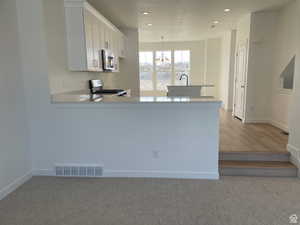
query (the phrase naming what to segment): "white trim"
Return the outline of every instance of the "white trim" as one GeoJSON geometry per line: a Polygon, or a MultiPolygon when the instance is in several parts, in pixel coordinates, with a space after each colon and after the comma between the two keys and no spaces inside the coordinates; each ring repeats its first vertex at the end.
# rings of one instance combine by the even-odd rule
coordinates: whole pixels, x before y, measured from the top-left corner
{"type": "Polygon", "coordinates": [[[202,172],[182,171],[153,171],[133,171],[113,170],[105,170],[104,173],[104,177],[126,177],[155,178],[167,178],[188,179],[203,179],[218,180],[219,178],[219,173],[217,172],[202,172]]]}
{"type": "Polygon", "coordinates": [[[285,95],[292,96],[293,94],[293,89],[290,89],[278,88],[277,94],[280,95],[285,95]]]}
{"type": "MultiPolygon", "coordinates": [[[[112,177],[116,178],[119,177],[146,178],[167,178],[188,179],[203,179],[218,180],[219,178],[219,173],[217,172],[203,172],[181,171],[173,171],[175,172],[167,171],[154,171],[122,170],[104,170],[103,178],[104,177],[108,177],[106,178],[112,177]]],[[[34,170],[33,175],[36,176],[55,176],[55,174],[53,170],[49,169],[49,170],[45,169],[43,170],[34,170]]]]}
{"type": "Polygon", "coordinates": [[[250,42],[248,38],[245,39],[240,41],[236,43],[235,56],[234,75],[234,84],[233,89],[234,87],[233,98],[233,114],[239,118],[242,119],[243,123],[245,123],[247,115],[247,103],[248,97],[247,99],[248,93],[248,74],[249,62],[250,46],[250,42]],[[237,87],[236,84],[237,76],[237,72],[238,60],[239,50],[242,45],[245,45],[246,49],[246,53],[245,66],[244,64],[245,69],[244,86],[245,86],[244,91],[244,102],[243,109],[244,113],[243,114],[243,118],[240,117],[236,115],[236,91],[237,87]]]}
{"type": "Polygon", "coordinates": [[[287,132],[289,131],[289,129],[287,125],[277,121],[273,120],[271,120],[270,123],[272,125],[283,130],[287,132]]]}
{"type": "Polygon", "coordinates": [[[19,187],[30,179],[32,178],[32,172],[29,172],[23,176],[16,179],[8,185],[0,190],[0,200],[4,199],[5,197],[14,191],[19,187]]]}
{"type": "Polygon", "coordinates": [[[266,119],[246,119],[245,118],[244,123],[270,123],[270,120],[266,119]]]}
{"type": "Polygon", "coordinates": [[[33,176],[55,176],[55,172],[53,168],[53,170],[49,169],[35,169],[37,170],[33,170],[33,176]]]}
{"type": "Polygon", "coordinates": [[[245,118],[244,123],[266,123],[271,124],[271,125],[280,129],[286,132],[288,132],[288,126],[280,122],[274,121],[276,120],[262,119],[246,119],[245,118]]]}
{"type": "Polygon", "coordinates": [[[290,144],[288,144],[287,147],[288,150],[291,154],[291,159],[290,157],[291,162],[295,164],[299,169],[300,167],[300,149],[299,149],[296,147],[290,144]]]}

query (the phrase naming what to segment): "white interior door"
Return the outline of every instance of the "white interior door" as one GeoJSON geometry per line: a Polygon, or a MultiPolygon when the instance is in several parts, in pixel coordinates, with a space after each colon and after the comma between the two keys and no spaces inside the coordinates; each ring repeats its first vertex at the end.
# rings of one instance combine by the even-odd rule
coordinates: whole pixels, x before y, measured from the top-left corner
{"type": "Polygon", "coordinates": [[[246,88],[247,70],[248,50],[248,41],[247,41],[240,43],[237,50],[236,68],[235,83],[235,90],[234,111],[234,116],[235,116],[243,120],[244,120],[245,114],[246,88]]]}

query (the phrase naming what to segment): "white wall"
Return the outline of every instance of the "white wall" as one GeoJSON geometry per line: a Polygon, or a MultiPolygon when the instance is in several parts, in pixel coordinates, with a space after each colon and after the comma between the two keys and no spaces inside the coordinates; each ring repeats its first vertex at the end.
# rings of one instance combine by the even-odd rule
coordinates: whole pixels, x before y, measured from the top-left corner
{"type": "Polygon", "coordinates": [[[279,89],[279,77],[281,73],[290,60],[296,54],[296,38],[297,16],[296,1],[293,1],[283,8],[278,10],[253,13],[242,19],[239,24],[237,34],[237,43],[242,39],[249,39],[249,52],[247,82],[246,115],[246,122],[268,122],[284,130],[288,131],[289,106],[292,92],[283,91],[279,89]]]}
{"type": "Polygon", "coordinates": [[[272,101],[271,114],[271,119],[273,124],[287,131],[289,130],[289,109],[292,96],[292,92],[280,90],[279,79],[280,75],[291,59],[296,53],[297,49],[298,42],[297,37],[297,26],[299,26],[298,19],[297,2],[293,1],[278,12],[278,19],[277,32],[275,36],[276,40],[275,49],[276,53],[274,54],[275,58],[273,66],[274,70],[273,79],[272,101]]]}
{"type": "Polygon", "coordinates": [[[247,14],[238,21],[237,26],[237,35],[236,33],[237,46],[241,41],[243,42],[250,39],[250,34],[251,18],[251,14],[247,14]]]}
{"type": "Polygon", "coordinates": [[[31,167],[29,147],[29,131],[27,121],[27,115],[25,106],[25,102],[23,82],[21,63],[19,51],[18,26],[16,4],[16,0],[0,0],[0,28],[1,32],[0,45],[0,106],[1,110],[0,123],[0,141],[1,145],[0,154],[0,200],[7,194],[31,176],[31,167]]]}
{"type": "Polygon", "coordinates": [[[54,164],[99,164],[104,166],[104,176],[113,176],[166,177],[189,178],[218,178],[218,144],[219,128],[218,124],[219,112],[219,104],[199,103],[195,104],[169,103],[153,104],[149,103],[143,104],[107,104],[100,103],[91,105],[83,104],[54,104],[50,107],[54,117],[48,130],[52,134],[51,141],[45,145],[42,140],[37,140],[37,145],[34,151],[34,162],[35,174],[42,175],[54,175],[54,164]]]}
{"type": "Polygon", "coordinates": [[[220,98],[220,91],[219,93],[220,87],[221,67],[221,50],[222,52],[221,45],[221,38],[213,38],[215,39],[210,39],[206,40],[206,65],[204,77],[204,83],[207,84],[213,84],[216,86],[213,88],[206,88],[205,91],[205,95],[209,96],[213,96],[217,98],[220,98]]]}
{"type": "Polygon", "coordinates": [[[222,60],[220,83],[219,87],[220,99],[222,100],[223,104],[223,108],[228,111],[232,111],[233,107],[233,96],[235,68],[235,59],[236,37],[236,30],[233,30],[225,32],[222,38],[222,56],[221,54],[222,60]]]}
{"type": "Polygon", "coordinates": [[[251,27],[249,49],[248,72],[247,104],[246,111],[246,120],[249,122],[269,122],[271,115],[270,111],[271,107],[272,80],[274,71],[273,67],[275,59],[274,57],[275,39],[277,32],[277,21],[278,15],[276,11],[272,11],[268,12],[259,12],[251,14],[251,27]]]}
{"type": "Polygon", "coordinates": [[[83,90],[88,88],[88,79],[101,79],[104,81],[105,87],[112,88],[131,88],[133,94],[137,95],[139,94],[138,73],[137,55],[138,49],[138,43],[137,38],[138,34],[137,30],[123,30],[127,37],[127,47],[129,51],[126,59],[120,59],[120,73],[77,72],[72,72],[68,70],[67,62],[65,17],[64,6],[64,0],[44,0],[43,3],[45,29],[47,41],[48,57],[48,68],[50,88],[51,94],[67,92],[77,90],[83,90]]]}
{"type": "MultiPolygon", "coordinates": [[[[291,101],[290,121],[290,134],[289,143],[288,147],[290,152],[292,153],[294,162],[298,164],[298,165],[300,169],[300,100],[299,102],[300,96],[300,58],[299,60],[300,52],[300,29],[299,25],[295,27],[296,32],[295,33],[297,42],[296,43],[296,55],[297,53],[296,60],[295,82],[294,90],[291,101]]],[[[300,1],[296,1],[296,5],[294,7],[297,11],[296,16],[297,14],[296,21],[300,21],[300,1]]]]}
{"type": "Polygon", "coordinates": [[[138,34],[138,30],[134,29],[122,29],[122,32],[126,35],[127,39],[126,45],[127,50],[127,54],[125,59],[120,59],[120,73],[116,74],[115,79],[116,83],[115,87],[116,85],[118,88],[127,89],[131,89],[131,95],[135,96],[139,96],[140,94],[139,81],[139,47],[138,40],[139,36],[138,34]]]}
{"type": "MultiPolygon", "coordinates": [[[[191,75],[190,82],[192,85],[209,84],[214,84],[217,86],[214,88],[209,88],[210,92],[207,94],[219,97],[218,86],[219,85],[221,60],[220,56],[221,50],[221,40],[222,39],[218,38],[208,40],[185,42],[170,42],[158,43],[140,43],[140,51],[168,50],[191,50],[191,75]]],[[[151,94],[157,95],[157,93],[151,92],[151,94]]]]}
{"type": "MultiPolygon", "coordinates": [[[[22,60],[22,71],[25,90],[26,104],[28,111],[28,119],[30,126],[30,138],[29,138],[32,155],[33,165],[33,170],[37,152],[43,152],[45,147],[49,146],[53,140],[52,137],[53,134],[52,129],[54,117],[50,102],[50,95],[48,77],[48,60],[46,34],[44,24],[43,5],[43,0],[16,0],[17,2],[20,44],[20,53],[22,60]]],[[[44,162],[42,159],[40,163],[44,162]]]]}

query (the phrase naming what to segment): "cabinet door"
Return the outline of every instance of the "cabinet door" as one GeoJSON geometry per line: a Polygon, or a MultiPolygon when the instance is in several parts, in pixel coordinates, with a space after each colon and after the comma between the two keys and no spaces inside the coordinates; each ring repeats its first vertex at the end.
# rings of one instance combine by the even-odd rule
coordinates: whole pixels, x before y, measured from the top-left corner
{"type": "Polygon", "coordinates": [[[110,44],[111,40],[110,42],[111,38],[111,31],[106,25],[104,28],[104,48],[107,49],[111,49],[111,42],[110,44]]]}
{"type": "Polygon", "coordinates": [[[121,58],[125,58],[126,56],[126,40],[125,36],[121,34],[120,41],[119,39],[120,45],[120,56],[121,58]]]}
{"type": "Polygon", "coordinates": [[[116,58],[117,56],[118,58],[117,47],[117,42],[116,44],[117,39],[117,35],[115,31],[112,32],[111,41],[111,50],[116,58]]]}
{"type": "Polygon", "coordinates": [[[87,60],[87,71],[94,70],[94,62],[93,43],[93,16],[88,10],[84,10],[84,17],[85,35],[86,42],[87,60]]]}
{"type": "Polygon", "coordinates": [[[99,40],[99,46],[100,50],[104,49],[105,47],[105,24],[103,23],[99,20],[98,19],[98,24],[99,40]]]}
{"type": "Polygon", "coordinates": [[[120,57],[120,52],[121,48],[120,50],[120,44],[121,34],[118,32],[116,32],[115,41],[115,46],[116,56],[119,57],[120,57]]]}
{"type": "Polygon", "coordinates": [[[97,17],[93,16],[93,28],[92,32],[93,38],[92,37],[93,43],[93,67],[95,71],[102,71],[102,68],[100,64],[100,42],[99,29],[99,25],[97,17]]]}

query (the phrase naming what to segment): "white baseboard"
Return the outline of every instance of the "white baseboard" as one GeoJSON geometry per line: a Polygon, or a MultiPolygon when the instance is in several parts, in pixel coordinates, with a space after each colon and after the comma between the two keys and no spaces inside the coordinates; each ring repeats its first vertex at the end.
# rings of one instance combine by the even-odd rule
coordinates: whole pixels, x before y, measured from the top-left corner
{"type": "MultiPolygon", "coordinates": [[[[125,178],[130,178],[128,177],[137,178],[166,178],[187,179],[203,179],[218,180],[219,178],[219,173],[217,172],[188,172],[190,171],[184,172],[176,171],[172,172],[166,171],[135,171],[115,170],[104,170],[103,178],[104,177],[111,177],[118,178],[116,177],[125,178]]],[[[53,170],[49,170],[45,169],[47,170],[34,170],[33,175],[36,176],[55,176],[55,174],[53,170]]]]}
{"type": "Polygon", "coordinates": [[[284,131],[288,132],[288,130],[289,130],[287,125],[284,124],[273,120],[265,119],[247,119],[246,118],[245,123],[267,123],[272,125],[284,131]]]}
{"type": "Polygon", "coordinates": [[[23,176],[18,178],[8,185],[0,190],[0,200],[4,199],[5,197],[14,191],[19,187],[30,179],[32,178],[32,172],[29,172],[23,176]]]}
{"type": "Polygon", "coordinates": [[[127,177],[148,178],[165,178],[186,179],[208,179],[215,180],[219,179],[219,173],[217,172],[195,172],[183,171],[185,172],[177,171],[172,172],[168,171],[127,171],[109,170],[105,170],[104,173],[104,177],[127,177]]]}
{"type": "Polygon", "coordinates": [[[36,169],[34,170],[33,171],[33,176],[55,176],[55,174],[54,170],[48,169],[36,169]]]}
{"type": "Polygon", "coordinates": [[[270,120],[266,119],[246,119],[245,118],[244,123],[270,123],[270,120]]]}
{"type": "Polygon", "coordinates": [[[283,130],[283,131],[288,132],[289,131],[288,126],[280,122],[279,122],[272,120],[270,122],[271,126],[272,125],[283,130]]]}
{"type": "Polygon", "coordinates": [[[292,145],[288,144],[287,147],[288,150],[291,154],[291,162],[294,163],[300,170],[300,149],[292,145]]]}

